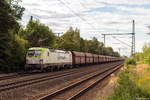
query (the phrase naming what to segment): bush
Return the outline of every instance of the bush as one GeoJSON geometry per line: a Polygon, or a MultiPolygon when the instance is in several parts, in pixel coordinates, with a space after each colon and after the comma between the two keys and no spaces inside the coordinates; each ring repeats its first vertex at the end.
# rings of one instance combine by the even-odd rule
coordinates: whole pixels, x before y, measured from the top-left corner
{"type": "Polygon", "coordinates": [[[150,96],[150,94],[141,87],[139,87],[136,81],[137,79],[138,81],[138,74],[135,73],[128,69],[125,70],[121,73],[119,77],[117,86],[114,91],[114,92],[109,99],[110,100],[136,100],[136,98],[149,98],[150,96]]]}
{"type": "Polygon", "coordinates": [[[132,65],[136,65],[136,61],[132,58],[128,58],[125,62],[125,66],[132,65]]]}

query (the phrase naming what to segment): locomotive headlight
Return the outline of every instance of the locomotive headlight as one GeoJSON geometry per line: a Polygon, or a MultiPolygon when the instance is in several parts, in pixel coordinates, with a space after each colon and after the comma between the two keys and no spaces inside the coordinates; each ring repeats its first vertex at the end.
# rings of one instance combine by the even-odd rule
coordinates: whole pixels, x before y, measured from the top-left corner
{"type": "Polygon", "coordinates": [[[40,64],[43,64],[43,59],[40,59],[40,64]]]}

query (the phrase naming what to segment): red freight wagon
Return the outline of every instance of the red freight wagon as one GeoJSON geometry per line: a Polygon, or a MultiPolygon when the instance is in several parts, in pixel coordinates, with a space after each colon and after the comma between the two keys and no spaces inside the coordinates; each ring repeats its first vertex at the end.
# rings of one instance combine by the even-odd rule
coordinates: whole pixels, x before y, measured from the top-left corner
{"type": "Polygon", "coordinates": [[[109,57],[107,56],[105,56],[105,62],[109,62],[109,57]]]}
{"type": "Polygon", "coordinates": [[[72,61],[73,65],[84,65],[86,63],[85,60],[85,53],[78,52],[74,51],[72,51],[72,61]]]}
{"type": "Polygon", "coordinates": [[[103,56],[101,55],[99,55],[99,63],[102,63],[103,61],[103,56]]]}
{"type": "Polygon", "coordinates": [[[86,57],[86,64],[93,64],[93,55],[90,53],[85,53],[86,57]]]}
{"type": "Polygon", "coordinates": [[[111,57],[111,62],[115,61],[115,57],[111,57]]]}
{"type": "Polygon", "coordinates": [[[98,55],[94,54],[93,55],[93,59],[94,57],[93,61],[95,64],[98,63],[99,57],[98,55]]]}
{"type": "Polygon", "coordinates": [[[107,62],[111,61],[110,60],[110,57],[108,55],[107,57],[107,62]]]}
{"type": "Polygon", "coordinates": [[[103,60],[104,58],[103,62],[107,62],[108,59],[107,56],[103,56],[103,60]]]}
{"type": "Polygon", "coordinates": [[[101,57],[100,61],[101,63],[105,62],[105,56],[100,55],[102,56],[101,57]]]}

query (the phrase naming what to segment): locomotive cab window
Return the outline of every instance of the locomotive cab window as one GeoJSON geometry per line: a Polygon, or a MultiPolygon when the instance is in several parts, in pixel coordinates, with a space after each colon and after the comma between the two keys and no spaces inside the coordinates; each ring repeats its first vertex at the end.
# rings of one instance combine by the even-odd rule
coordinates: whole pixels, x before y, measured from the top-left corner
{"type": "Polygon", "coordinates": [[[27,54],[29,57],[34,56],[40,56],[41,54],[41,50],[29,50],[27,54]]]}

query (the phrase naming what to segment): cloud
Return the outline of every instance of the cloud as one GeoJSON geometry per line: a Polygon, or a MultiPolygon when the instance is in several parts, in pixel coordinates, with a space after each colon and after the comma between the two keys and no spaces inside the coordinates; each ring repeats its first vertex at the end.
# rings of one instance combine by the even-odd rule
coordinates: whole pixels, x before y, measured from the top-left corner
{"type": "MultiPolygon", "coordinates": [[[[144,33],[148,33],[148,31],[147,26],[150,25],[150,22],[148,22],[150,18],[150,0],[37,0],[22,0],[24,1],[19,4],[26,8],[25,13],[23,17],[22,23],[23,25],[27,24],[28,21],[31,15],[36,19],[38,19],[43,23],[47,25],[55,32],[65,32],[70,26],[79,28],[81,31],[81,36],[84,38],[90,39],[91,37],[95,36],[99,37],[97,38],[102,41],[102,39],[100,35],[102,33],[106,33],[127,32],[131,32],[132,26],[132,20],[134,19],[136,22],[136,41],[140,42],[142,36],[144,41],[148,40],[148,36],[144,33]]],[[[140,44],[143,44],[138,48],[140,48],[139,52],[140,51],[144,43],[142,40],[140,44]]],[[[110,45],[116,47],[114,46],[116,45],[112,44],[110,45]]],[[[110,44],[108,40],[108,45],[110,44]]]]}
{"type": "Polygon", "coordinates": [[[145,4],[149,4],[150,2],[149,0],[104,0],[106,1],[102,0],[98,0],[98,1],[102,1],[107,3],[116,4],[126,4],[130,5],[131,4],[138,5],[145,4]]]}

